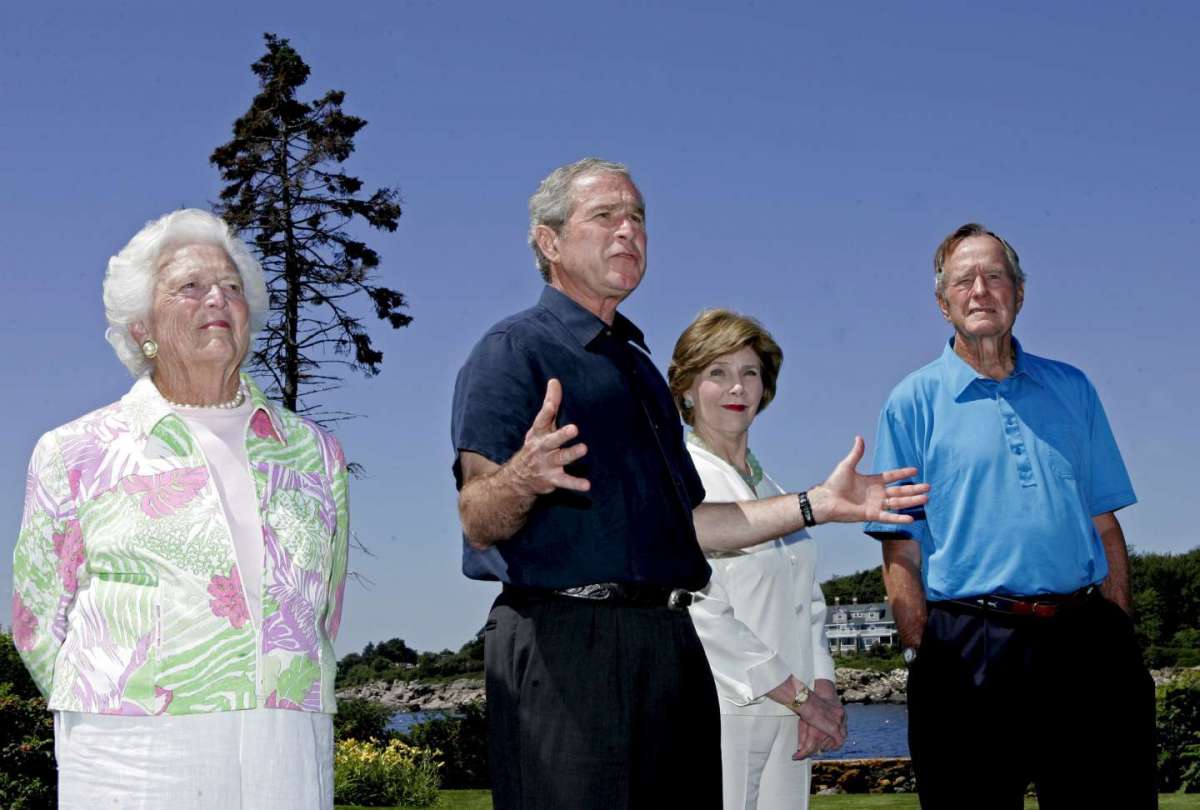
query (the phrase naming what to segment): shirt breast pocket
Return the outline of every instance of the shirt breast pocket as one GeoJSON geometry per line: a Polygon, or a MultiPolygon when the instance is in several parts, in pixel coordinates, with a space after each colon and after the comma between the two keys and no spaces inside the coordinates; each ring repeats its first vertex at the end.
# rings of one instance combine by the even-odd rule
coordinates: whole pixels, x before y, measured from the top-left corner
{"type": "Polygon", "coordinates": [[[1064,480],[1075,480],[1081,464],[1081,448],[1079,428],[1068,423],[1055,423],[1046,425],[1040,430],[1037,436],[1040,451],[1048,466],[1055,475],[1064,480]]]}

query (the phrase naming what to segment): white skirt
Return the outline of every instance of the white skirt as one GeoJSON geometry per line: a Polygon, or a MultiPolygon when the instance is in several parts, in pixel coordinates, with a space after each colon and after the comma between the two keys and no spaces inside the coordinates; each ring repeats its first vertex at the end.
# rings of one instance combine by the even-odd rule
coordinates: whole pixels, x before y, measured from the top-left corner
{"type": "Polygon", "coordinates": [[[60,810],[329,810],[333,805],[333,731],[331,714],[273,709],[253,709],[196,715],[137,717],[59,711],[55,715],[55,750],[58,767],[58,798],[60,810]]]}

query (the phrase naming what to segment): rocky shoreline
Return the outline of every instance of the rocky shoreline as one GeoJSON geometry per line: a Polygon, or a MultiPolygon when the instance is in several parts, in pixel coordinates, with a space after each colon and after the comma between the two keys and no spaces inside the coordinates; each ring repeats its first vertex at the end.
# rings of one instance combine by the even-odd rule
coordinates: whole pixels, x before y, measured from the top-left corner
{"type": "MultiPolygon", "coordinates": [[[[418,681],[379,681],[341,690],[337,694],[338,699],[360,698],[382,703],[400,712],[439,711],[452,710],[462,703],[484,700],[484,684],[481,679],[461,678],[446,682],[434,683],[418,681]]],[[[902,669],[886,672],[838,668],[836,672],[839,694],[845,703],[883,703],[904,704],[907,672],[902,669]]]]}
{"type": "MultiPolygon", "coordinates": [[[[382,703],[399,712],[442,711],[451,710],[464,703],[484,700],[484,684],[481,678],[461,678],[450,681],[435,683],[416,681],[380,681],[341,690],[336,694],[340,698],[362,698],[382,703]]],[[[838,668],[836,674],[839,695],[844,703],[873,704],[904,704],[906,700],[907,671],[903,669],[881,672],[866,670],[838,668]]],[[[1151,670],[1156,686],[1164,684],[1177,675],[1179,669],[1151,670]]]]}
{"type": "Polygon", "coordinates": [[[432,683],[419,681],[377,681],[340,690],[336,693],[337,699],[365,699],[381,703],[399,712],[442,711],[452,710],[465,703],[484,701],[484,683],[482,679],[460,678],[452,681],[432,683]]]}

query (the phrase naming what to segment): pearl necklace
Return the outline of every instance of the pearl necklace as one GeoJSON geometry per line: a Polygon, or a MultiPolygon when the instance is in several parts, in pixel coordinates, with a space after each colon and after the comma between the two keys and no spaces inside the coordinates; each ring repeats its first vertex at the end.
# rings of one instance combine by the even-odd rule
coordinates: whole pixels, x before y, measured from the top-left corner
{"type": "Polygon", "coordinates": [[[237,393],[233,399],[226,402],[209,405],[202,405],[178,403],[164,397],[168,405],[177,409],[192,410],[215,409],[233,410],[241,406],[245,400],[245,392],[243,388],[239,387],[237,393]]]}

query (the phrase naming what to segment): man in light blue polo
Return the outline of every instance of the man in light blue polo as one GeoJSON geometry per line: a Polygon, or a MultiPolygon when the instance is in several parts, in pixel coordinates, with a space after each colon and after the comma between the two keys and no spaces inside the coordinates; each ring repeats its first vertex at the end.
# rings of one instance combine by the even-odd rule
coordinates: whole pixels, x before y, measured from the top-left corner
{"type": "Polygon", "coordinates": [[[949,235],[935,252],[935,292],[940,311],[955,330],[940,358],[907,376],[889,396],[879,419],[875,468],[914,466],[941,496],[906,526],[867,523],[864,531],[882,541],[885,580],[909,668],[909,738],[922,808],[1020,808],[1026,787],[1034,782],[1042,810],[1071,807],[1156,808],[1153,686],[1134,638],[1131,620],[1126,542],[1115,512],[1137,500],[1096,391],[1083,373],[1069,365],[1028,354],[1011,334],[1024,297],[1024,276],[1015,250],[997,235],[972,222],[949,235]]]}

